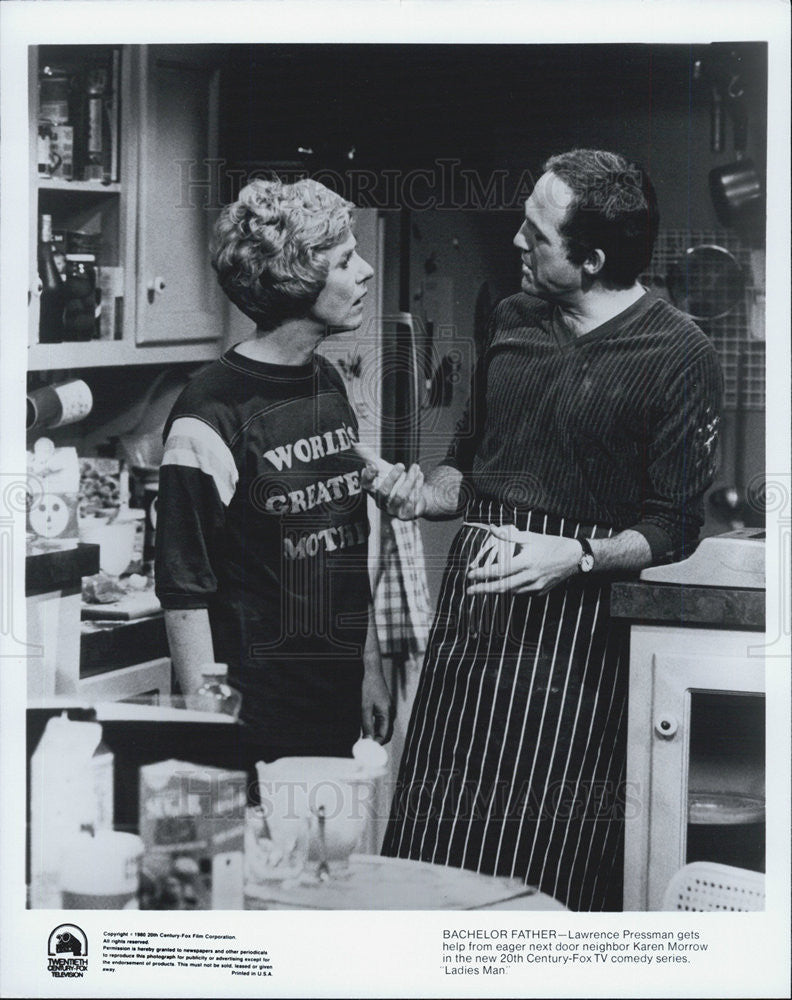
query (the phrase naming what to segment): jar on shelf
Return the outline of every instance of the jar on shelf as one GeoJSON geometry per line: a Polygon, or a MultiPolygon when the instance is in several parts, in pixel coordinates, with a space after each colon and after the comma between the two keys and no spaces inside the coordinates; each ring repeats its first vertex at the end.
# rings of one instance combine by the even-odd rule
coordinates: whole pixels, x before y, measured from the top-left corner
{"type": "Polygon", "coordinates": [[[64,125],[69,123],[70,80],[67,72],[63,69],[47,65],[41,68],[39,75],[39,121],[45,121],[55,125],[64,125]]]}

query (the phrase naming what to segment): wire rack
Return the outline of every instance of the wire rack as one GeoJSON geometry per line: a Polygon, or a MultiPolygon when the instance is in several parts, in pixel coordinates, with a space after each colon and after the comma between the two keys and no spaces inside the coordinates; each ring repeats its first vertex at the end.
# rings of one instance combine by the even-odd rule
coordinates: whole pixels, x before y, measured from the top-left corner
{"type": "Polygon", "coordinates": [[[747,410],[765,410],[765,343],[752,335],[750,317],[751,304],[755,299],[755,288],[749,249],[736,236],[725,230],[663,230],[659,233],[650,267],[641,278],[644,284],[667,296],[666,277],[672,264],[683,256],[689,247],[710,244],[722,247],[730,252],[742,267],[747,278],[745,294],[728,314],[718,319],[696,321],[711,339],[719,355],[724,375],[724,409],[736,409],[738,405],[747,410]]]}

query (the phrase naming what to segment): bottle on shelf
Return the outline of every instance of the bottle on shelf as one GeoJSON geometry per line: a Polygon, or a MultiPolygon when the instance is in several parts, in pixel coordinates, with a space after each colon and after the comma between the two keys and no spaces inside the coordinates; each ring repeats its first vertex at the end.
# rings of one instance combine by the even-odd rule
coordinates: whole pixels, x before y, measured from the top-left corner
{"type": "Polygon", "coordinates": [[[64,283],[58,270],[53,249],[52,218],[47,214],[42,214],[40,220],[40,233],[37,256],[38,260],[38,270],[41,286],[39,330],[39,343],[57,343],[63,340],[63,317],[65,302],[65,294],[64,283]]]}
{"type": "Polygon", "coordinates": [[[69,341],[91,340],[99,336],[99,321],[101,305],[97,298],[96,261],[95,255],[86,253],[66,253],[66,265],[63,316],[63,339],[69,341]]]}
{"type": "Polygon", "coordinates": [[[241,694],[228,684],[228,668],[226,663],[208,663],[201,665],[202,682],[200,686],[192,697],[188,699],[188,707],[192,707],[202,711],[226,714],[238,719],[241,704],[241,694]]]}

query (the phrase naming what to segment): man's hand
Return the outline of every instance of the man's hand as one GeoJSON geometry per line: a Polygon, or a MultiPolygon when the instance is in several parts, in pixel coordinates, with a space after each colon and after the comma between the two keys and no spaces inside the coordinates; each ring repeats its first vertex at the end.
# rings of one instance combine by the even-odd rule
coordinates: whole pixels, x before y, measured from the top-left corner
{"type": "Polygon", "coordinates": [[[373,496],[377,505],[391,516],[403,520],[412,520],[422,516],[426,509],[423,472],[417,464],[413,464],[408,471],[402,463],[393,465],[378,456],[374,450],[356,442],[353,447],[357,453],[367,464],[361,473],[361,484],[364,490],[373,496]]]}
{"type": "Polygon", "coordinates": [[[383,477],[379,475],[374,467],[367,465],[361,473],[361,483],[364,489],[373,495],[377,504],[391,516],[403,520],[411,520],[421,517],[426,510],[426,498],[424,494],[424,476],[419,466],[415,463],[407,471],[402,463],[398,463],[383,477]]]}
{"type": "Polygon", "coordinates": [[[499,526],[482,524],[477,526],[488,531],[489,535],[467,572],[468,584],[467,591],[469,595],[486,593],[543,594],[578,572],[578,565],[582,552],[580,544],[574,539],[519,530],[512,525],[499,526]]]}

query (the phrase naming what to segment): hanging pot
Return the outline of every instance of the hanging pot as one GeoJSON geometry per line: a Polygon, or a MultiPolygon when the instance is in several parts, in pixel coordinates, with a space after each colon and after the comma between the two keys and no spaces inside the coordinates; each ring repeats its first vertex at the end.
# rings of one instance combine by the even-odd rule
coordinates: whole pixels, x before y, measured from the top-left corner
{"type": "Polygon", "coordinates": [[[734,162],[714,168],[709,174],[709,183],[711,198],[719,221],[726,227],[735,229],[752,243],[763,242],[765,225],[765,198],[763,181],[753,161],[746,156],[748,129],[748,113],[743,90],[739,75],[734,74],[727,88],[728,107],[733,126],[734,162]]]}
{"type": "Polygon", "coordinates": [[[762,181],[751,159],[740,159],[734,162],[711,170],[709,176],[709,184],[712,201],[719,220],[724,226],[737,229],[753,236],[763,232],[765,219],[765,199],[762,181]]]}

